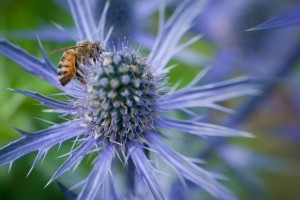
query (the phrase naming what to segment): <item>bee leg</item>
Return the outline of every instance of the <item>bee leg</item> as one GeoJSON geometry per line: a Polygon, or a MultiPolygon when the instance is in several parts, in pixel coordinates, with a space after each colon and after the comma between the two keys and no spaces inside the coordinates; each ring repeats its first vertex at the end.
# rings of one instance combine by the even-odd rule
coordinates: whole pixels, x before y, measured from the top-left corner
{"type": "Polygon", "coordinates": [[[76,74],[75,72],[76,77],[81,83],[85,85],[86,83],[85,79],[85,75],[83,71],[79,68],[79,65],[77,61],[78,59],[75,55],[75,60],[76,74]]]}
{"type": "Polygon", "coordinates": [[[83,84],[85,85],[86,84],[84,72],[79,68],[78,68],[75,74],[77,79],[83,84]]]}

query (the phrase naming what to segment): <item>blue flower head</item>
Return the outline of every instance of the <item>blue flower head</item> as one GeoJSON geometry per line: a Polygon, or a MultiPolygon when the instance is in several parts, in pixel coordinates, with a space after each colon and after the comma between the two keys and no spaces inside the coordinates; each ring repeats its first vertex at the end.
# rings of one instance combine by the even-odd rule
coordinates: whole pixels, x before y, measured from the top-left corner
{"type": "Polygon", "coordinates": [[[146,185],[144,193],[151,193],[154,199],[167,199],[166,194],[162,188],[157,175],[157,171],[150,160],[149,154],[160,157],[177,172],[179,177],[190,181],[201,187],[213,196],[219,199],[235,199],[235,196],[218,182],[219,175],[205,170],[188,158],[174,150],[165,143],[164,130],[173,130],[202,137],[207,136],[251,136],[248,133],[221,126],[200,122],[191,109],[201,107],[206,107],[226,111],[230,110],[218,104],[217,102],[244,95],[252,95],[258,92],[256,84],[247,78],[239,78],[222,82],[199,86],[198,83],[206,72],[201,72],[185,87],[178,89],[167,85],[167,75],[171,68],[166,66],[173,56],[187,46],[198,40],[200,36],[196,36],[180,45],[181,38],[192,25],[192,22],[201,11],[204,5],[204,1],[187,0],[183,1],[170,18],[165,23],[163,7],[160,11],[159,31],[149,55],[143,57],[138,49],[131,48],[128,40],[115,44],[108,43],[112,28],[106,34],[104,30],[109,3],[106,3],[98,24],[91,14],[91,8],[88,1],[76,0],[69,0],[68,2],[74,19],[77,31],[75,36],[77,41],[87,40],[94,41],[101,41],[105,51],[93,60],[80,64],[85,74],[86,82],[85,86],[75,79],[64,87],[60,85],[57,76],[57,71],[53,64],[48,60],[40,41],[39,42],[43,55],[43,59],[35,57],[4,39],[0,38],[0,52],[21,65],[24,70],[28,71],[45,80],[61,90],[68,97],[66,101],[60,101],[38,93],[19,90],[15,91],[40,101],[44,105],[50,107],[52,111],[62,114],[69,118],[65,122],[40,131],[30,133],[18,129],[24,136],[0,149],[0,165],[11,164],[17,159],[32,152],[38,152],[36,158],[30,171],[45,154],[54,146],[75,137],[75,148],[67,155],[69,156],[55,173],[48,184],[55,180],[72,167],[79,163],[85,155],[92,153],[98,154],[93,166],[78,195],[77,199],[96,199],[98,195],[110,193],[109,198],[114,199],[121,196],[114,194],[114,173],[110,173],[112,169],[112,161],[117,157],[126,165],[131,159],[139,181],[146,185]],[[179,111],[185,113],[188,118],[183,120],[167,114],[171,111],[179,111]]]}

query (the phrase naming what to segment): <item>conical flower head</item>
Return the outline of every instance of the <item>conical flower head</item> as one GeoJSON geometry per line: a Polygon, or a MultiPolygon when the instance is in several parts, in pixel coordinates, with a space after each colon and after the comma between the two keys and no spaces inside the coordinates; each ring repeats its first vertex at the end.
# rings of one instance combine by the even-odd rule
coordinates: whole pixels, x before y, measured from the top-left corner
{"type": "Polygon", "coordinates": [[[159,95],[159,79],[153,76],[150,70],[148,61],[144,58],[142,58],[135,52],[126,47],[120,50],[109,52],[105,52],[100,55],[100,61],[90,66],[87,81],[85,98],[83,102],[78,102],[77,105],[81,105],[82,109],[82,115],[78,118],[83,118],[86,126],[91,124],[92,128],[92,133],[95,138],[103,137],[108,138],[110,142],[122,143],[124,147],[127,140],[137,140],[143,137],[144,131],[151,130],[154,125],[153,121],[156,115],[156,102],[159,95]]]}

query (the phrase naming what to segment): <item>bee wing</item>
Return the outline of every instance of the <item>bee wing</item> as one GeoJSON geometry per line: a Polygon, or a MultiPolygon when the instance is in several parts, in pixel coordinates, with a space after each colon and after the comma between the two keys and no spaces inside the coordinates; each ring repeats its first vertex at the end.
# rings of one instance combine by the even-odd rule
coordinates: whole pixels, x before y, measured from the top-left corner
{"type": "Polygon", "coordinates": [[[49,53],[52,54],[65,51],[71,49],[78,48],[79,47],[83,47],[88,46],[86,44],[84,45],[78,45],[66,47],[52,51],[52,52],[49,53]]]}

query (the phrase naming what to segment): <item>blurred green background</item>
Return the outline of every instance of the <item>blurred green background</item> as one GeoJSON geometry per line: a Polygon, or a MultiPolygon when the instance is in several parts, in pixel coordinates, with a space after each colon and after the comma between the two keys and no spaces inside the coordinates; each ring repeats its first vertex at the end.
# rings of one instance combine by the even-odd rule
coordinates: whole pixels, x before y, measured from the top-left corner
{"type": "MultiPolygon", "coordinates": [[[[41,118],[57,122],[59,121],[56,116],[51,114],[42,112],[43,107],[38,105],[37,101],[31,99],[15,93],[6,88],[11,88],[22,89],[31,91],[35,90],[45,94],[51,94],[59,92],[56,89],[38,78],[20,69],[17,64],[1,55],[0,58],[0,89],[1,93],[0,98],[0,124],[1,128],[0,141],[0,147],[21,136],[21,135],[10,126],[12,125],[30,131],[36,131],[49,125],[35,118],[41,118]]],[[[10,172],[8,172],[8,166],[0,167],[0,199],[29,199],[64,199],[55,183],[44,189],[44,187],[54,171],[50,166],[51,162],[45,162],[58,156],[55,151],[49,153],[43,164],[38,164],[31,174],[26,178],[28,172],[35,157],[35,153],[21,159],[14,163],[10,172]]],[[[58,21],[64,24],[72,25],[72,18],[62,9],[51,1],[25,0],[1,0],[0,5],[0,30],[3,37],[7,36],[7,30],[22,29],[34,29],[50,23],[50,20],[58,21]]],[[[37,41],[15,40],[11,41],[34,55],[40,56],[40,50],[37,41]]],[[[46,50],[54,49],[58,46],[49,42],[44,43],[46,50]]],[[[59,162],[55,159],[53,159],[54,166],[58,167],[59,162]]],[[[54,60],[57,60],[54,55],[54,60]]]]}
{"type": "MultiPolygon", "coordinates": [[[[283,124],[297,119],[284,88],[279,88],[267,97],[269,98],[265,100],[274,103],[266,107],[262,104],[243,124],[243,128],[256,134],[259,138],[248,140],[235,140],[234,142],[241,144],[254,149],[258,152],[261,152],[282,158],[287,161],[287,165],[292,167],[286,173],[262,172],[257,173],[264,181],[269,198],[279,200],[285,199],[294,200],[300,199],[300,162],[299,155],[300,145],[296,143],[292,143],[273,138],[268,135],[267,128],[274,124],[283,124]]],[[[0,55],[0,145],[1,147],[19,137],[21,135],[10,126],[15,126],[24,130],[33,131],[39,130],[49,125],[35,118],[40,118],[56,122],[62,121],[55,115],[42,112],[44,107],[35,105],[39,102],[8,90],[7,88],[13,88],[32,91],[35,90],[47,95],[53,94],[59,91],[43,81],[28,73],[20,69],[17,64],[0,55]]],[[[48,153],[44,162],[38,164],[30,175],[26,178],[28,172],[36,155],[31,154],[18,160],[13,164],[12,169],[8,173],[8,166],[0,167],[0,199],[20,200],[31,199],[42,199],[44,200],[63,199],[55,182],[44,189],[44,186],[50,178],[54,171],[63,160],[55,158],[65,152],[70,148],[70,144],[63,145],[58,155],[56,147],[48,153]]],[[[52,1],[26,0],[0,0],[0,34],[4,37],[8,35],[8,30],[23,29],[36,29],[45,25],[49,25],[53,21],[65,26],[69,27],[73,25],[72,17],[63,9],[59,7],[52,1]]],[[[185,84],[194,76],[199,69],[188,66],[179,66],[170,73],[170,82],[174,82],[179,79],[185,84]]],[[[34,55],[41,56],[39,47],[37,41],[17,40],[10,39],[10,41],[20,46],[34,55]]],[[[201,41],[195,48],[210,56],[214,54],[214,49],[213,45],[205,41],[201,41]]],[[[242,199],[249,199],[245,188],[244,188],[237,182],[232,186],[242,199]]],[[[66,46],[66,44],[50,42],[43,42],[47,53],[60,47],[66,46]]],[[[54,63],[58,63],[59,55],[51,55],[50,58],[54,63]]],[[[87,173],[88,164],[80,169],[83,175],[87,173]]],[[[234,170],[230,173],[234,174],[234,170]]]]}

